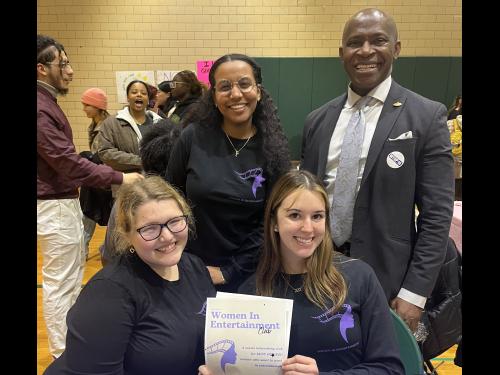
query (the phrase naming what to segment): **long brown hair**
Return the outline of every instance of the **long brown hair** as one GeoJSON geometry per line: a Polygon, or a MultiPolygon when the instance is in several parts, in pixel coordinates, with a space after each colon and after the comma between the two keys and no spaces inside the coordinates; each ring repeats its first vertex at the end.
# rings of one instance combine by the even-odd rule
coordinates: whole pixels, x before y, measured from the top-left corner
{"type": "Polygon", "coordinates": [[[273,296],[274,289],[279,284],[280,274],[283,270],[280,249],[280,240],[279,233],[274,231],[277,221],[277,211],[284,200],[291,194],[298,190],[306,190],[319,193],[325,205],[325,232],[323,240],[318,246],[306,263],[307,272],[304,279],[304,291],[307,299],[322,309],[328,308],[328,302],[332,302],[333,306],[330,310],[335,311],[341,307],[346,297],[347,289],[345,281],[343,277],[333,264],[334,247],[330,230],[329,207],[328,196],[320,181],[312,173],[302,170],[292,170],[281,177],[276,183],[266,203],[264,229],[264,242],[256,273],[256,295],[273,296]]]}

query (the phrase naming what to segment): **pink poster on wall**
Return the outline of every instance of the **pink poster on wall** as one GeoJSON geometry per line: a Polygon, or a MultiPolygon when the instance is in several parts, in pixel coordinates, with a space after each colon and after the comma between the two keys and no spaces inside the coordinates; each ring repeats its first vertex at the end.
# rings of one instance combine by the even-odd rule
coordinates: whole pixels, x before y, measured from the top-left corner
{"type": "Polygon", "coordinates": [[[210,86],[209,81],[209,73],[210,69],[213,64],[213,60],[201,60],[197,61],[197,76],[198,80],[210,86]]]}

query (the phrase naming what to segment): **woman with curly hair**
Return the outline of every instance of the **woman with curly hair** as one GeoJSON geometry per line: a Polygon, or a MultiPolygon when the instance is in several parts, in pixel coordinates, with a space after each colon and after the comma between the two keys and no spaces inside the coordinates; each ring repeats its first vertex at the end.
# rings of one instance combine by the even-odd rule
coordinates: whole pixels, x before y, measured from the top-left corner
{"type": "Polygon", "coordinates": [[[290,168],[290,161],[288,143],[275,106],[269,94],[262,85],[261,69],[252,58],[241,54],[230,54],[221,57],[213,63],[209,73],[210,90],[205,93],[197,106],[183,121],[188,124],[173,149],[167,168],[167,180],[181,189],[193,206],[193,211],[197,224],[197,236],[188,243],[188,251],[200,256],[205,263],[218,290],[233,292],[255,269],[262,240],[263,213],[266,200],[274,182],[290,168]]]}

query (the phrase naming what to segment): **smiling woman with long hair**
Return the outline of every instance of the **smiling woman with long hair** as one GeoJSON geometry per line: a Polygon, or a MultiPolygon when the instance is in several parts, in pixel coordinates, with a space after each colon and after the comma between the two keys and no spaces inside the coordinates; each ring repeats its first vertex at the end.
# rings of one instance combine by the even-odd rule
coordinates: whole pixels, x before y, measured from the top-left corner
{"type": "MultiPolygon", "coordinates": [[[[300,374],[387,375],[401,375],[405,373],[388,304],[381,286],[372,268],[361,260],[347,257],[335,251],[330,230],[330,206],[327,193],[317,177],[306,171],[292,170],[281,177],[276,183],[267,201],[265,212],[264,241],[256,273],[240,286],[238,293],[290,299],[294,300],[289,342],[288,357],[281,365],[282,375],[300,374]]],[[[206,365],[199,367],[199,374],[212,375],[206,365]]]]}

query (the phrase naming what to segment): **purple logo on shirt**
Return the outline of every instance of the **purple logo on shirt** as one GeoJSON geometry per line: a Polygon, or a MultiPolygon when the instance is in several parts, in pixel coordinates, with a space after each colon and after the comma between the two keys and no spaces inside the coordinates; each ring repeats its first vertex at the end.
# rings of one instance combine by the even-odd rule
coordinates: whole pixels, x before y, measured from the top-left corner
{"type": "Polygon", "coordinates": [[[201,315],[206,316],[206,308],[207,302],[205,301],[200,311],[195,314],[197,314],[201,315]]]}
{"type": "Polygon", "coordinates": [[[266,180],[263,176],[263,169],[259,167],[258,168],[254,168],[244,172],[240,173],[236,171],[234,172],[243,180],[247,180],[251,178],[255,178],[254,179],[252,186],[252,192],[255,198],[256,198],[256,192],[257,188],[262,187],[262,182],[266,180]]]}
{"type": "Polygon", "coordinates": [[[319,320],[320,323],[325,324],[335,319],[340,318],[340,323],[339,325],[340,333],[345,342],[348,343],[346,333],[346,329],[354,327],[354,319],[352,313],[352,307],[348,304],[341,305],[346,309],[344,313],[339,313],[333,314],[330,309],[326,311],[322,314],[311,318],[319,320]]]}
{"type": "Polygon", "coordinates": [[[226,364],[235,364],[236,362],[237,354],[235,350],[235,344],[233,340],[227,339],[222,340],[218,341],[204,349],[207,354],[214,354],[219,352],[223,352],[220,363],[221,369],[225,372],[225,368],[226,364]]]}

